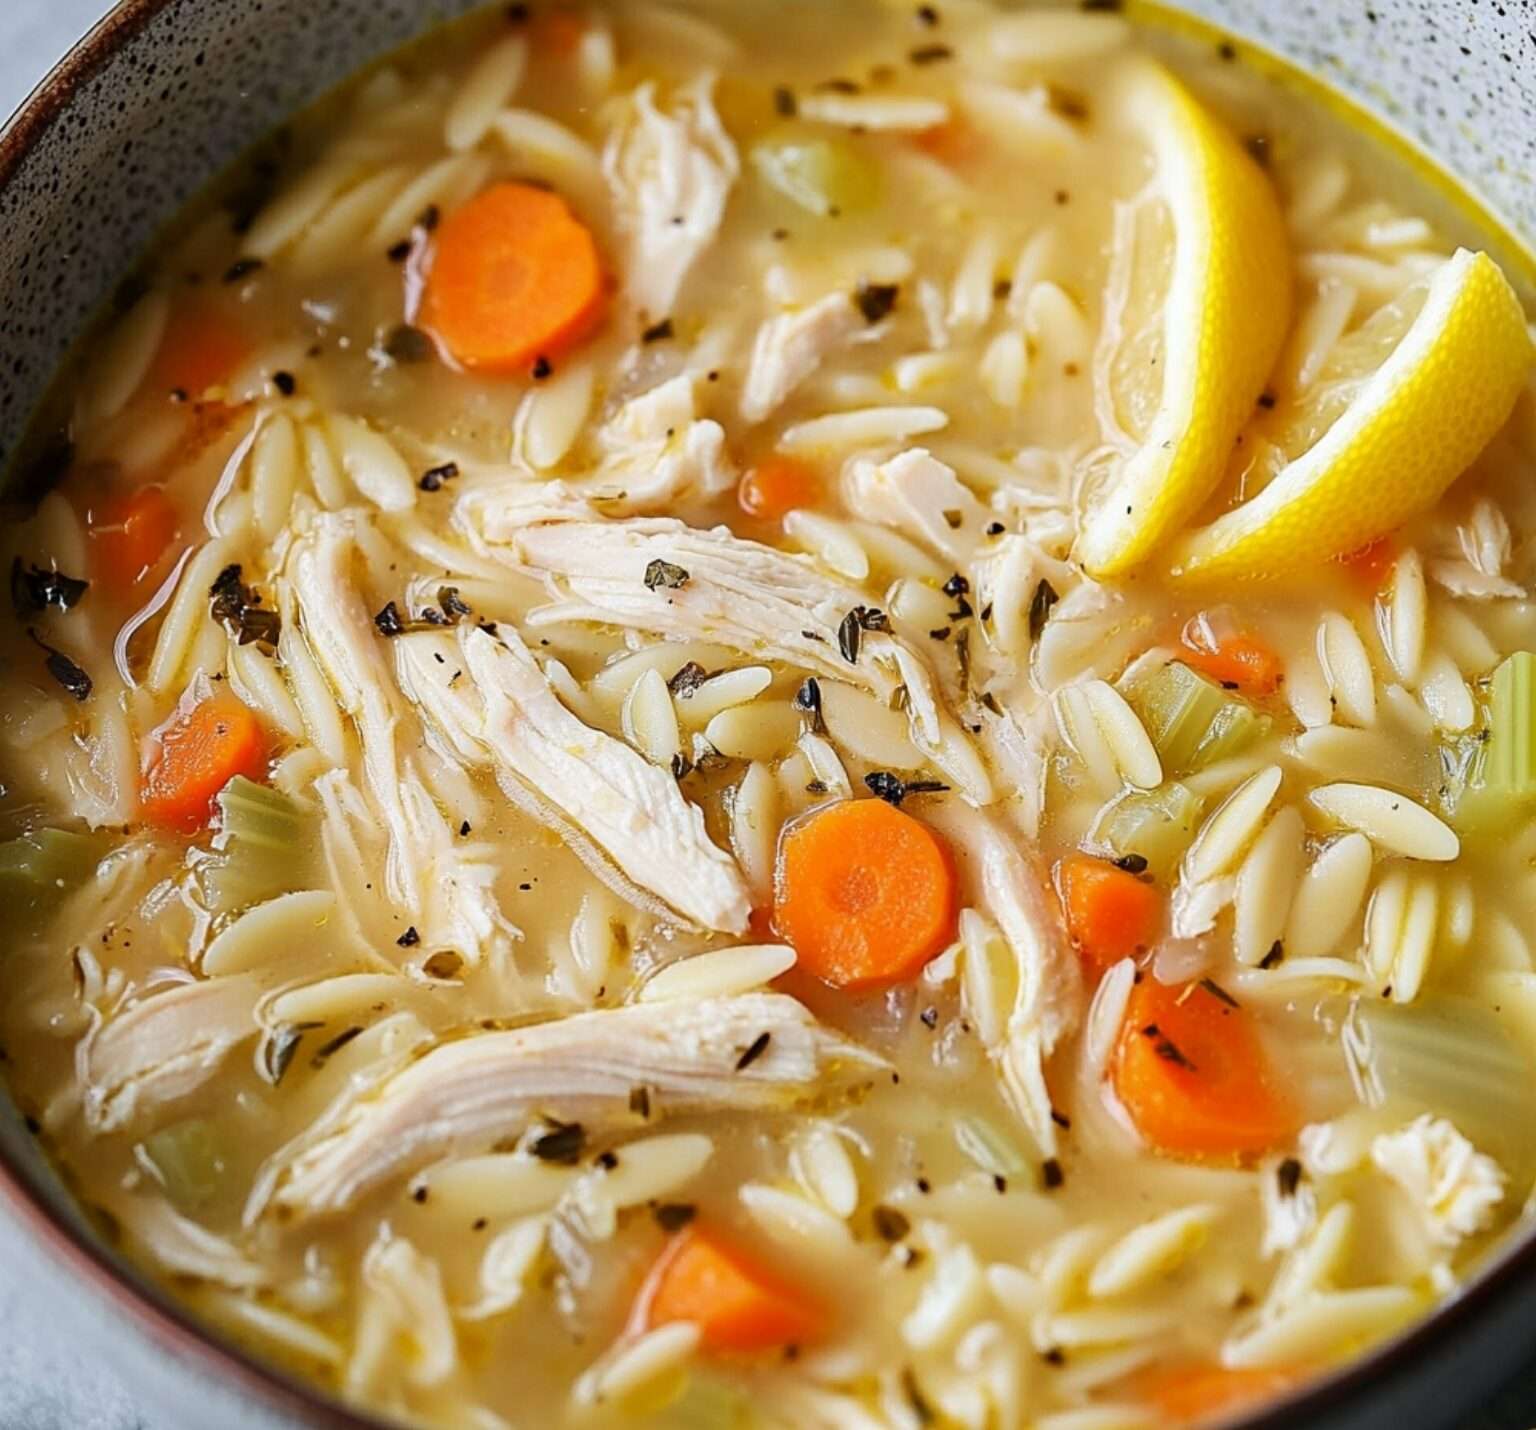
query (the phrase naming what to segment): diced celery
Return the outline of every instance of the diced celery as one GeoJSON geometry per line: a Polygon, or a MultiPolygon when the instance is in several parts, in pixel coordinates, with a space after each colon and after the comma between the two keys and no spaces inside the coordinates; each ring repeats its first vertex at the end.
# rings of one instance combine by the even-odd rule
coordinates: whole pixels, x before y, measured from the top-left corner
{"type": "Polygon", "coordinates": [[[749,1402],[742,1391],[709,1374],[695,1371],[690,1374],[682,1395],[655,1420],[655,1424],[668,1430],[742,1430],[751,1423],[749,1402]]]}
{"type": "Polygon", "coordinates": [[[761,178],[774,189],[811,213],[824,217],[836,213],[852,213],[873,207],[880,195],[880,174],[873,162],[850,141],[826,136],[780,131],[763,139],[751,151],[751,160],[761,178]]]}
{"type": "Polygon", "coordinates": [[[201,1117],[166,1126],[145,1138],[139,1145],[141,1155],[173,1204],[183,1212],[194,1212],[206,1206],[219,1192],[228,1168],[227,1149],[212,1123],[201,1117]]]}
{"type": "Polygon", "coordinates": [[[1144,723],[1168,775],[1180,777],[1240,752],[1266,733],[1271,721],[1248,704],[1181,662],[1172,661],[1140,677],[1124,693],[1144,723]]]}
{"type": "Polygon", "coordinates": [[[1524,801],[1536,797],[1536,705],[1532,698],[1536,687],[1536,656],[1525,650],[1510,655],[1495,671],[1492,682],[1491,722],[1484,773],[1489,786],[1506,792],[1510,799],[1524,801]]]}
{"type": "Polygon", "coordinates": [[[1405,1006],[1374,999],[1358,999],[1344,1021],[1344,1046],[1358,1097],[1369,1106],[1402,1106],[1408,1116],[1427,1111],[1446,1117],[1484,1151],[1523,1162],[1530,1158],[1529,1131],[1536,1116],[1536,1067],[1496,1015],[1478,1003],[1447,995],[1434,995],[1405,1006]]]}
{"type": "Polygon", "coordinates": [[[1113,858],[1140,856],[1147,861],[1147,869],[1158,880],[1170,881],[1196,832],[1205,801],[1184,785],[1172,780],[1150,791],[1128,790],[1100,813],[1088,835],[1090,842],[1107,850],[1113,858]]]}
{"type": "Polygon", "coordinates": [[[954,1122],[954,1137],[962,1152],[981,1169],[993,1175],[1010,1176],[1020,1175],[1029,1170],[1030,1164],[1016,1144],[987,1119],[972,1115],[957,1117],[954,1122]]]}
{"type": "Polygon", "coordinates": [[[300,886],[304,845],[304,818],[295,803],[281,792],[236,775],[216,797],[222,813],[221,828],[214,841],[215,852],[202,863],[199,876],[206,899],[216,912],[230,913],[300,886]]]}
{"type": "Polygon", "coordinates": [[[1446,743],[1444,754],[1448,770],[1446,803],[1450,806],[1455,826],[1465,834],[1495,834],[1504,832],[1536,803],[1536,655],[1522,650],[1511,655],[1497,667],[1492,678],[1488,728],[1477,737],[1446,743]]]}
{"type": "Polygon", "coordinates": [[[0,894],[12,909],[27,913],[47,909],[91,876],[105,851],[105,841],[98,836],[48,828],[33,832],[0,844],[0,894]]]}

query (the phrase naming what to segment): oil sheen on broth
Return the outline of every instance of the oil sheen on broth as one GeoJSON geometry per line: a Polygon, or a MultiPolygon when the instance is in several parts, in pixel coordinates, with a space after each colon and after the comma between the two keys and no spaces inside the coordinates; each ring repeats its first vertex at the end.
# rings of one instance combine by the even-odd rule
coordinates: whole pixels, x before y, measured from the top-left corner
{"type": "Polygon", "coordinates": [[[13,602],[0,713],[4,882],[13,916],[0,1027],[13,1092],[69,1183],[125,1252],[228,1335],[359,1405],[432,1426],[1189,1424],[1291,1391],[1429,1313],[1512,1228],[1533,1182],[1532,469],[1536,440],[1525,317],[1497,268],[1442,238],[1430,195],[1375,186],[1376,156],[1226,45],[1145,32],[1117,13],[851,2],[837,5],[503,7],[383,63],[300,120],[167,235],[54,395],[39,499],[9,527],[13,602]]]}

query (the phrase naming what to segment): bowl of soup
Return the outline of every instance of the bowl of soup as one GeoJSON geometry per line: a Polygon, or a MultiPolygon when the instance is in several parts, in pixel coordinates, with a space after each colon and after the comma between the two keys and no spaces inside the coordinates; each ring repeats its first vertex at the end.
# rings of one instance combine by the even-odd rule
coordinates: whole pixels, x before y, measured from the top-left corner
{"type": "Polygon", "coordinates": [[[1532,271],[1501,105],[1529,126],[1489,29],[1438,79],[1400,6],[1333,34],[1282,16],[1232,35],[1184,12],[1129,5],[610,3],[469,9],[244,6],[222,32],[189,5],[125,4],[0,137],[10,381],[3,400],[11,609],[0,627],[0,876],[12,918],[0,1004],[7,1201],[67,1268],[118,1354],[189,1423],[747,1427],[1455,1424],[1529,1357],[1529,1200],[1536,1177],[1536,651],[1532,271]]]}

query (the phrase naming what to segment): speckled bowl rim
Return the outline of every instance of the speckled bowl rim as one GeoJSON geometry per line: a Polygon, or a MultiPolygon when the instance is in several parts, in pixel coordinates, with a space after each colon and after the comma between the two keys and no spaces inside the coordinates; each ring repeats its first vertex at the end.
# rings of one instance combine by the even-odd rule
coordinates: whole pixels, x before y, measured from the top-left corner
{"type": "MultiPolygon", "coordinates": [[[[0,1145],[0,1204],[61,1267],[93,1285],[156,1348],[222,1385],[249,1391],[268,1408],[318,1430],[392,1430],[389,1422],[353,1408],[231,1342],[93,1238],[81,1237],[32,1175],[0,1145]]],[[[1536,1227],[1482,1267],[1456,1296],[1376,1351],[1353,1360],[1255,1414],[1225,1422],[1235,1430],[1291,1430],[1310,1424],[1314,1413],[1348,1408],[1370,1396],[1372,1388],[1460,1334],[1476,1334],[1478,1319],[1522,1283],[1536,1283],[1536,1227]]],[[[28,153],[103,66],[176,0],[118,0],[111,10],[78,41],[40,82],[0,129],[0,190],[9,185],[28,153]]]]}

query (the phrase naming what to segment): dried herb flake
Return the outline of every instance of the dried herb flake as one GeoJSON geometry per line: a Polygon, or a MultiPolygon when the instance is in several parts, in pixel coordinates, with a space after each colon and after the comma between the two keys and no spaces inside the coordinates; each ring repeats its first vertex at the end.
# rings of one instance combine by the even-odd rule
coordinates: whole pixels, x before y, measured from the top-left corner
{"type": "Polygon", "coordinates": [[[530,1144],[529,1151],[538,1159],[563,1165],[574,1165],[580,1158],[586,1144],[586,1134],[582,1124],[574,1123],[554,1123],[550,1130],[540,1135],[530,1144]]]}
{"type": "Polygon", "coordinates": [[[20,557],[15,557],[11,570],[11,591],[13,604],[19,616],[39,614],[51,606],[65,612],[74,607],[89,588],[89,581],[71,577],[55,569],[46,570],[35,565],[24,565],[20,557]]]}
{"type": "Polygon", "coordinates": [[[643,581],[647,589],[654,591],[658,589],[678,589],[684,586],[690,579],[689,571],[677,564],[657,558],[649,562],[644,572],[643,581]]]}
{"type": "Polygon", "coordinates": [[[90,695],[94,686],[91,677],[78,665],[62,652],[43,641],[30,626],[27,634],[46,654],[45,667],[51,676],[77,701],[84,702],[90,695]]]}
{"type": "Polygon", "coordinates": [[[668,1233],[677,1232],[693,1221],[697,1214],[697,1209],[694,1205],[686,1203],[660,1203],[651,1208],[654,1218],[659,1226],[668,1233]]]}
{"type": "Polygon", "coordinates": [[[1052,609],[1059,599],[1058,594],[1048,580],[1042,578],[1037,584],[1031,600],[1028,618],[1029,631],[1032,640],[1038,638],[1048,619],[1052,609]]]}
{"type": "Polygon", "coordinates": [[[756,1037],[740,1056],[735,1065],[736,1072],[744,1070],[759,1058],[767,1049],[771,1041],[771,1033],[765,1030],[756,1037]]]}
{"type": "Polygon", "coordinates": [[[899,285],[861,283],[855,292],[854,301],[865,319],[871,326],[889,315],[896,305],[899,294],[899,285]]]}

